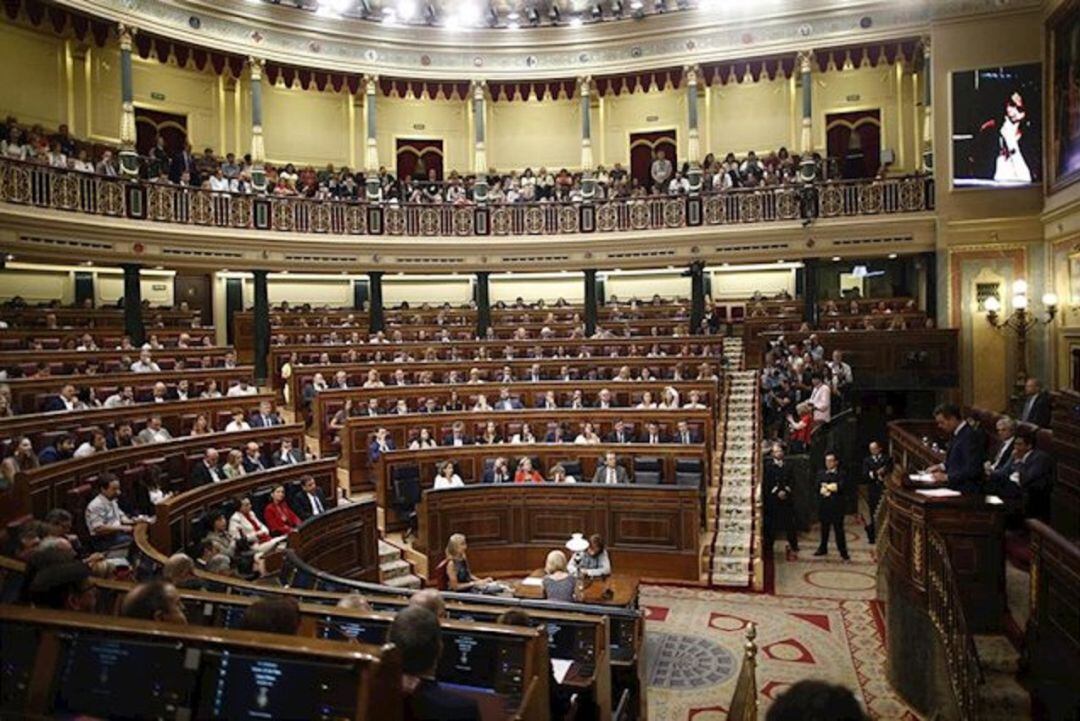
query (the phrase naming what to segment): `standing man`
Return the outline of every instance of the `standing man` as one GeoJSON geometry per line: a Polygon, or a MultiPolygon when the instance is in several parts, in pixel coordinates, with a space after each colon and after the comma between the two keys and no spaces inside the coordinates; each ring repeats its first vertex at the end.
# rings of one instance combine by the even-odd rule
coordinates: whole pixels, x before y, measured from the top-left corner
{"type": "Polygon", "coordinates": [[[843,560],[850,560],[847,549],[843,526],[844,519],[843,498],[846,482],[835,453],[830,452],[825,455],[825,469],[818,472],[817,478],[819,497],[819,517],[821,528],[821,542],[813,556],[823,556],[827,554],[830,529],[835,533],[837,547],[843,560]]]}
{"type": "Polygon", "coordinates": [[[1019,421],[1030,423],[1042,428],[1050,427],[1051,417],[1051,402],[1049,394],[1043,390],[1041,382],[1032,376],[1025,381],[1025,392],[1026,398],[1019,421]]]}
{"type": "Polygon", "coordinates": [[[869,513],[868,523],[865,527],[869,544],[874,544],[876,537],[875,516],[883,493],[885,480],[893,471],[893,462],[892,457],[882,453],[881,444],[877,441],[872,441],[868,446],[869,454],[863,461],[861,482],[867,484],[869,513]]]}
{"type": "Polygon", "coordinates": [[[984,479],[985,445],[981,442],[980,435],[962,419],[959,407],[954,404],[946,403],[937,407],[934,412],[934,418],[939,429],[948,435],[949,440],[945,463],[932,466],[928,470],[937,482],[946,482],[950,488],[966,493],[981,493],[984,479]]]}
{"type": "Polygon", "coordinates": [[[774,443],[771,448],[771,456],[765,460],[764,467],[765,516],[764,523],[764,537],[766,554],[771,555],[778,523],[786,531],[787,543],[786,557],[788,561],[797,559],[798,545],[797,531],[793,509],[792,482],[792,468],[785,464],[785,452],[782,444],[774,443]]]}
{"type": "Polygon", "coordinates": [[[666,192],[673,171],[673,167],[671,161],[667,159],[664,150],[657,150],[650,168],[650,175],[653,188],[659,188],[661,192],[666,192]]]}

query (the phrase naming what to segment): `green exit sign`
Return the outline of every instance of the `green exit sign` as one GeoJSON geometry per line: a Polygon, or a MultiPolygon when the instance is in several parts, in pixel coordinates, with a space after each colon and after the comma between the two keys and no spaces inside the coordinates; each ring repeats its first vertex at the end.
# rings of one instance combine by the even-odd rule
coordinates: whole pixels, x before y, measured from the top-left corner
{"type": "Polygon", "coordinates": [[[151,92],[151,99],[158,101],[164,101],[166,97],[164,93],[156,92],[151,92]]]}

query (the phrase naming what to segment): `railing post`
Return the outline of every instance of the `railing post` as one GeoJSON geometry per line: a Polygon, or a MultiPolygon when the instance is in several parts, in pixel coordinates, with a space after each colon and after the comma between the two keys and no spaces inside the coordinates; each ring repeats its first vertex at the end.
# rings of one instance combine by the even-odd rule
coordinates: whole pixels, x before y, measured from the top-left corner
{"type": "Polygon", "coordinates": [[[593,173],[593,156],[591,144],[590,105],[590,90],[591,76],[579,77],[579,89],[581,108],[581,155],[582,183],[582,199],[586,202],[591,202],[595,196],[595,179],[593,173]]]}
{"type": "Polygon", "coordinates": [[[265,153],[263,138],[262,97],[262,75],[264,62],[261,58],[249,57],[250,87],[252,110],[252,135],[251,148],[252,170],[252,185],[257,192],[261,193],[266,190],[266,176],[264,166],[265,153]]]}
{"type": "Polygon", "coordinates": [[[486,84],[484,80],[480,79],[472,81],[472,104],[474,120],[474,165],[475,181],[473,190],[474,194],[474,201],[478,204],[486,203],[488,195],[486,148],[485,139],[486,135],[485,120],[486,107],[485,98],[485,90],[486,84]]]}
{"type": "Polygon", "coordinates": [[[381,191],[379,174],[380,170],[377,141],[376,104],[378,85],[378,77],[374,75],[368,75],[364,77],[365,89],[366,134],[365,155],[366,177],[365,188],[366,198],[369,203],[374,203],[380,201],[381,191]]]}
{"type": "Polygon", "coordinates": [[[374,334],[384,330],[384,311],[382,287],[382,283],[383,271],[369,271],[369,322],[370,332],[374,334]]]}
{"type": "Polygon", "coordinates": [[[586,337],[592,337],[596,332],[596,326],[598,310],[597,270],[593,269],[586,269],[584,272],[585,332],[586,337]]]}
{"type": "Polygon", "coordinates": [[[267,376],[267,362],[269,351],[270,322],[268,292],[268,270],[254,270],[253,274],[254,282],[254,309],[253,313],[254,333],[254,367],[256,385],[265,385],[267,376]]]}
{"type": "Polygon", "coordinates": [[[476,332],[478,338],[485,338],[491,325],[491,313],[489,287],[489,279],[490,273],[486,271],[480,271],[476,273],[475,298],[477,309],[477,323],[476,332]]]}
{"type": "Polygon", "coordinates": [[[813,181],[817,175],[816,164],[813,159],[812,114],[812,64],[814,56],[812,49],[798,53],[797,58],[797,66],[801,77],[802,93],[801,148],[802,156],[800,166],[800,175],[803,181],[808,183],[813,181]]]}
{"type": "Polygon", "coordinates": [[[120,45],[121,105],[119,137],[121,147],[119,153],[120,169],[123,176],[133,178],[138,176],[139,168],[138,156],[135,149],[136,139],[136,126],[133,99],[132,44],[135,29],[120,23],[118,30],[120,45]]]}

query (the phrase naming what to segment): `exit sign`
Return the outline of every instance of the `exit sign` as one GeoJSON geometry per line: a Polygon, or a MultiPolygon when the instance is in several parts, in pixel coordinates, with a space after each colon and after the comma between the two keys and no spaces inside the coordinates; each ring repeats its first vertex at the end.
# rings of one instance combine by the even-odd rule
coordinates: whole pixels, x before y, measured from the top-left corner
{"type": "Polygon", "coordinates": [[[164,93],[156,92],[151,92],[151,99],[158,101],[163,101],[167,98],[164,93]]]}

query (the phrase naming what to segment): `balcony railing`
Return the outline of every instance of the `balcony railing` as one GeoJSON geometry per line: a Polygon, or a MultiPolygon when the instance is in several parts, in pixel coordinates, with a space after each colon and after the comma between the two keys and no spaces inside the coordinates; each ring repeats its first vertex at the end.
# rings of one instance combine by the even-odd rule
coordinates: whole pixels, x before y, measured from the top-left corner
{"type": "Polygon", "coordinates": [[[793,221],[808,218],[866,217],[914,213],[933,210],[933,177],[909,176],[886,179],[819,183],[811,186],[786,186],[735,190],[693,196],[654,196],[638,199],[601,200],[592,203],[566,202],[475,205],[405,204],[234,194],[90,174],[13,161],[0,161],[0,202],[111,217],[207,227],[337,235],[440,237],[562,235],[597,232],[619,232],[793,221]]]}

